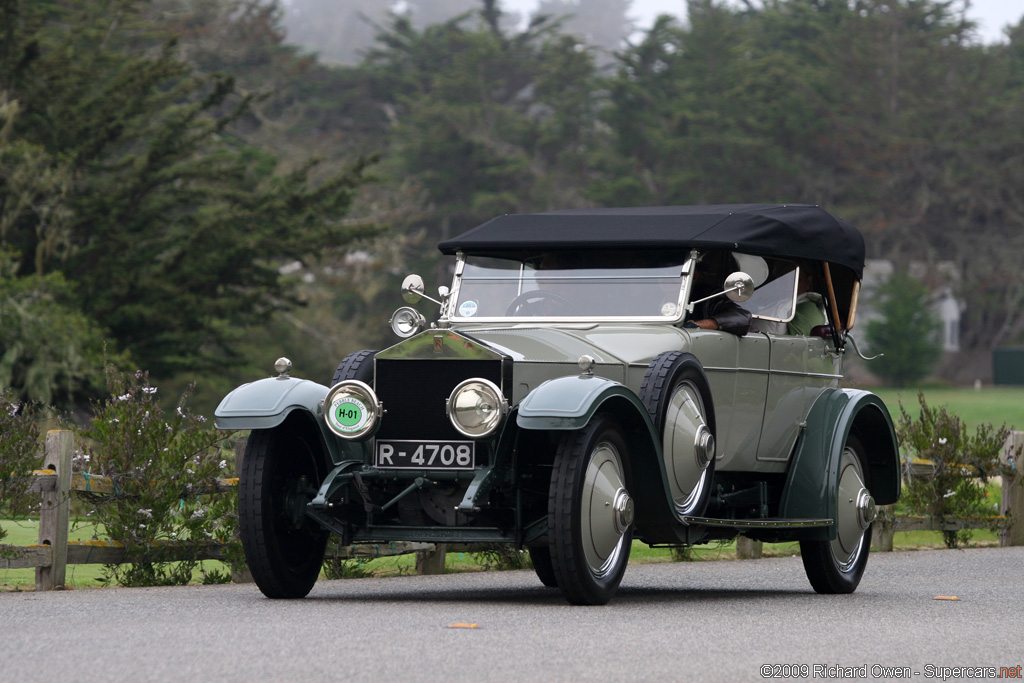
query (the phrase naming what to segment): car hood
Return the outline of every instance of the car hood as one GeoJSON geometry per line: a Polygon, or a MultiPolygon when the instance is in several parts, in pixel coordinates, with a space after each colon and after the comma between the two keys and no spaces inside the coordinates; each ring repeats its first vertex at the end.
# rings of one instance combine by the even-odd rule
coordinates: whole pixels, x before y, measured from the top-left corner
{"type": "Polygon", "coordinates": [[[617,326],[592,325],[588,326],[559,326],[500,328],[461,328],[459,332],[518,362],[575,362],[583,355],[591,355],[599,364],[647,364],[658,353],[671,348],[679,349],[685,347],[687,335],[680,329],[668,326],[635,325],[617,326]]]}

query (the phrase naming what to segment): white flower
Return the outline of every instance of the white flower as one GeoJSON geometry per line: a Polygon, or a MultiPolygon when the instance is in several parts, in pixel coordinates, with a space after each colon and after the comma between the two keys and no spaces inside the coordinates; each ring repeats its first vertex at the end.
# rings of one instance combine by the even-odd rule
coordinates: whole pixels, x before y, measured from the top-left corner
{"type": "Polygon", "coordinates": [[[940,437],[938,441],[938,442],[940,445],[944,445],[947,443],[947,439],[943,437],[940,437]]]}
{"type": "Polygon", "coordinates": [[[112,418],[111,422],[115,424],[119,423],[119,419],[117,418],[112,418]]]}
{"type": "Polygon", "coordinates": [[[155,387],[143,387],[142,389],[143,393],[148,394],[155,394],[159,388],[155,387]]]}
{"type": "Polygon", "coordinates": [[[193,512],[190,519],[198,519],[203,517],[206,511],[202,508],[199,508],[193,512]]]}
{"type": "Polygon", "coordinates": [[[138,513],[148,518],[152,518],[152,509],[140,509],[139,508],[138,513]]]}
{"type": "Polygon", "coordinates": [[[131,397],[130,393],[128,393],[118,396],[113,400],[117,401],[126,401],[130,399],[131,397]]]}
{"type": "Polygon", "coordinates": [[[226,460],[221,460],[219,464],[219,468],[222,469],[226,468],[227,467],[227,463],[226,460]]]}
{"type": "Polygon", "coordinates": [[[943,497],[946,498],[952,497],[956,493],[952,490],[948,491],[947,492],[943,497]]]}
{"type": "Polygon", "coordinates": [[[146,524],[140,523],[139,526],[139,528],[145,529],[146,528],[146,524]]]}
{"type": "Polygon", "coordinates": [[[199,415],[198,417],[197,415],[197,420],[201,423],[205,423],[207,420],[208,419],[201,415],[199,415]]]}
{"type": "Polygon", "coordinates": [[[177,414],[182,417],[185,417],[181,407],[179,405],[176,410],[177,414]]]}

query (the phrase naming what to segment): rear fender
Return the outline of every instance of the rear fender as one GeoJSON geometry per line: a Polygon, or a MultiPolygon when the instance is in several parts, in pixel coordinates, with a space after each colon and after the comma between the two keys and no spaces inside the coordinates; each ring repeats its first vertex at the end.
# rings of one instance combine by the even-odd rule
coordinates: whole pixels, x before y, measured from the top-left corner
{"type": "MultiPolygon", "coordinates": [[[[797,444],[781,499],[779,514],[780,518],[797,518],[836,519],[838,475],[840,458],[848,436],[853,433],[861,440],[866,452],[870,492],[878,505],[893,504],[900,496],[900,473],[897,441],[889,412],[880,398],[870,392],[847,389],[829,389],[820,396],[809,413],[806,426],[797,444]]],[[[831,526],[793,534],[803,539],[834,540],[837,527],[834,522],[831,526]]]]}
{"type": "Polygon", "coordinates": [[[520,429],[539,431],[564,431],[582,429],[598,411],[612,415],[623,428],[630,454],[637,531],[644,538],[667,538],[675,540],[680,523],[675,515],[667,485],[662,454],[661,440],[646,409],[635,394],[622,384],[603,377],[583,375],[552,379],[536,387],[518,406],[516,421],[520,429]],[[660,490],[661,495],[652,495],[660,490]]]}

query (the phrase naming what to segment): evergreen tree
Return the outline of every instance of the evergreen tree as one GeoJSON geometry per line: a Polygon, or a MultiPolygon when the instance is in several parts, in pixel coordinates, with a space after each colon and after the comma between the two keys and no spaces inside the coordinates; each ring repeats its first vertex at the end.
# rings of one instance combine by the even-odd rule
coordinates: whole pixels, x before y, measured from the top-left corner
{"type": "Polygon", "coordinates": [[[879,318],[868,322],[867,332],[872,352],[885,354],[872,362],[870,368],[873,373],[898,387],[904,387],[914,383],[927,376],[939,357],[941,349],[938,339],[939,321],[931,309],[927,291],[921,283],[911,277],[903,275],[893,275],[880,289],[879,318]]]}
{"type": "MultiPolygon", "coordinates": [[[[5,226],[4,243],[24,256],[17,274],[60,272],[74,285],[75,305],[133,354],[134,361],[161,378],[183,369],[216,368],[238,361],[236,349],[248,324],[287,304],[291,293],[277,271],[278,264],[340,245],[370,230],[343,221],[355,190],[362,182],[362,163],[314,183],[315,160],[280,170],[273,156],[238,137],[235,126],[251,112],[256,95],[237,93],[232,76],[200,73],[177,56],[175,42],[155,43],[162,33],[140,18],[149,4],[132,0],[93,0],[72,5],[3,0],[0,25],[16,27],[0,49],[0,82],[21,110],[9,132],[11,142],[40,150],[37,158],[50,160],[49,172],[69,178],[60,198],[62,220],[57,239],[45,240],[49,224],[36,212],[19,212],[5,226]]],[[[16,200],[9,184],[0,187],[4,207],[16,200]]]]}

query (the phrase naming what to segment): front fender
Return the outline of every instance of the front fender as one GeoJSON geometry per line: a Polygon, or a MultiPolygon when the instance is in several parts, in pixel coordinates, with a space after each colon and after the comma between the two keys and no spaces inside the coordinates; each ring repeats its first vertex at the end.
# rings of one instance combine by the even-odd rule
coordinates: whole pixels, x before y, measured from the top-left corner
{"type": "MultiPolygon", "coordinates": [[[[783,518],[799,518],[836,519],[839,462],[847,439],[851,432],[858,436],[865,448],[872,496],[879,505],[895,503],[900,493],[900,477],[898,447],[892,420],[882,399],[869,392],[849,389],[829,389],[816,401],[807,418],[807,425],[797,445],[780,503],[779,515],[783,518]]],[[[827,541],[835,538],[836,528],[834,524],[817,532],[828,536],[827,541]]]]}
{"type": "Polygon", "coordinates": [[[220,429],[267,429],[279,426],[294,410],[304,410],[315,416],[319,415],[321,402],[328,392],[328,388],[312,381],[288,377],[276,377],[263,379],[240,386],[225,396],[215,411],[215,426],[220,429]]]}
{"type": "Polygon", "coordinates": [[[518,427],[531,430],[574,430],[583,428],[603,404],[611,398],[620,397],[633,405],[646,420],[649,432],[653,435],[654,429],[646,410],[636,395],[619,382],[593,375],[561,377],[546,381],[537,387],[519,404],[517,418],[518,427]]]}

